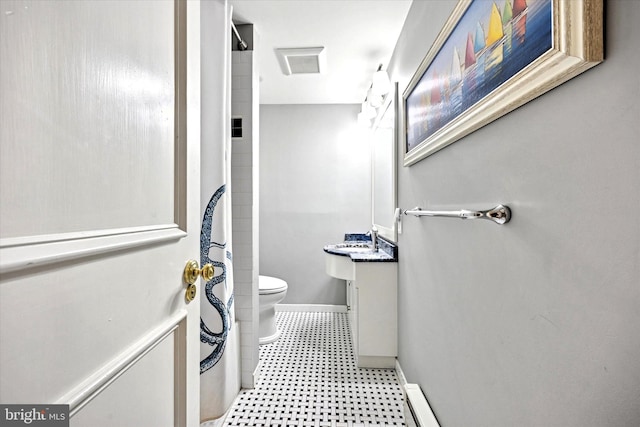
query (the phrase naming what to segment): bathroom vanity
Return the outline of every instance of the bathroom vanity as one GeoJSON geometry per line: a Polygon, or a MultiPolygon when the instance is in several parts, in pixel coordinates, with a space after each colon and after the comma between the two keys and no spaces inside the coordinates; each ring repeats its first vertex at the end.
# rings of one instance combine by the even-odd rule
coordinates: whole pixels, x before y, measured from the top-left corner
{"type": "Polygon", "coordinates": [[[345,235],[345,243],[324,246],[326,270],[329,275],[346,281],[348,313],[354,350],[358,367],[377,368],[394,368],[397,350],[397,246],[383,239],[379,239],[378,249],[371,248],[371,241],[364,240],[360,234],[345,235]]]}
{"type": "Polygon", "coordinates": [[[324,246],[326,270],[329,275],[346,281],[347,306],[353,344],[358,367],[383,368],[394,368],[397,354],[397,290],[398,256],[397,238],[400,231],[397,219],[397,192],[398,134],[400,128],[396,109],[399,104],[398,82],[387,96],[373,125],[372,142],[372,186],[371,190],[373,227],[371,234],[346,234],[343,243],[324,246]]]}

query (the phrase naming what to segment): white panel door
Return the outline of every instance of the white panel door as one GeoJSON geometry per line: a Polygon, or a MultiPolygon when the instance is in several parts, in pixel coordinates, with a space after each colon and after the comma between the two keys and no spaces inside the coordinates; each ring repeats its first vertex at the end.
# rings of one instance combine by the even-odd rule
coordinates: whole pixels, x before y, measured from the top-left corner
{"type": "Polygon", "coordinates": [[[133,427],[192,426],[199,425],[199,284],[195,302],[186,301],[183,269],[188,259],[199,260],[200,40],[200,2],[176,0],[134,1],[22,1],[3,0],[0,6],[0,403],[70,404],[70,425],[133,427]]]}

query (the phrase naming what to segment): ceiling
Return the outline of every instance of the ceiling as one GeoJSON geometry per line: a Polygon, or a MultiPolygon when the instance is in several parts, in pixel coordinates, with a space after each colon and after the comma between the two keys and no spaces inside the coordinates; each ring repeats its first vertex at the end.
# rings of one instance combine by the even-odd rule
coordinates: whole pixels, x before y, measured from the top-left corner
{"type": "Polygon", "coordinates": [[[362,102],[371,83],[371,77],[381,63],[386,70],[412,0],[228,0],[233,9],[233,19],[236,24],[254,24],[255,49],[260,79],[260,104],[356,104],[362,102]],[[318,47],[324,46],[326,54],[326,71],[321,74],[284,75],[275,53],[275,49],[282,48],[318,47]]]}

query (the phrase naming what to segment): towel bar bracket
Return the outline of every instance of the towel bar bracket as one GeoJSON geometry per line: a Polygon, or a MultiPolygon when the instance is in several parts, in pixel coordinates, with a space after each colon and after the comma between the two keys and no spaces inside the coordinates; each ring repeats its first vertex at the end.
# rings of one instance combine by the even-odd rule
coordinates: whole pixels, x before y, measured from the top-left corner
{"type": "Polygon", "coordinates": [[[440,217],[448,217],[464,219],[485,219],[490,220],[500,225],[505,224],[511,220],[511,209],[507,206],[499,205],[491,209],[483,211],[476,211],[463,209],[456,211],[434,211],[424,210],[419,207],[409,210],[404,211],[404,215],[413,215],[417,217],[425,216],[440,217]]]}

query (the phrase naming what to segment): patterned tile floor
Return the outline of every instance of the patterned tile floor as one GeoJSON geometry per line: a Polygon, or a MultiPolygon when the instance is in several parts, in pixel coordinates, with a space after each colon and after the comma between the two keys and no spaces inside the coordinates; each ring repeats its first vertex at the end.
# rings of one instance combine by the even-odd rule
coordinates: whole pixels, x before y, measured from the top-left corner
{"type": "Polygon", "coordinates": [[[394,370],[356,368],[347,313],[279,312],[277,316],[277,324],[282,333],[280,339],[274,343],[260,346],[261,374],[255,389],[243,390],[235,402],[225,421],[225,426],[278,426],[282,427],[301,426],[353,427],[366,426],[405,426],[403,394],[394,370]]]}

